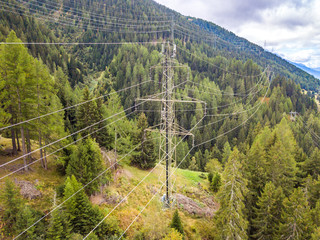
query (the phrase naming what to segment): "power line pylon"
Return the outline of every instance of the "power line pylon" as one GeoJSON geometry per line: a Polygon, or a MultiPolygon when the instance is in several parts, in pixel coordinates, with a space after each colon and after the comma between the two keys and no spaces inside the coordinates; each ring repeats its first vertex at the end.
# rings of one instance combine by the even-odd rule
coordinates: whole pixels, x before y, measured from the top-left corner
{"type": "Polygon", "coordinates": [[[166,174],[165,183],[166,188],[164,201],[166,207],[170,207],[172,201],[171,192],[170,192],[172,188],[170,178],[171,166],[175,161],[174,156],[173,158],[176,147],[174,141],[174,136],[190,136],[194,138],[193,134],[188,131],[184,129],[175,122],[174,106],[176,102],[183,103],[193,104],[198,103],[206,104],[205,102],[194,99],[186,100],[179,99],[175,99],[174,95],[174,91],[173,70],[176,67],[181,67],[181,65],[175,66],[178,62],[175,62],[176,50],[175,44],[171,47],[170,41],[163,44],[162,51],[163,59],[162,64],[163,72],[161,85],[162,91],[161,97],[159,99],[159,94],[147,96],[148,97],[139,98],[135,101],[142,101],[161,102],[161,108],[160,112],[161,116],[161,122],[159,125],[146,129],[146,131],[155,131],[160,133],[159,156],[160,160],[165,159],[166,162],[165,167],[165,176],[166,174]]]}

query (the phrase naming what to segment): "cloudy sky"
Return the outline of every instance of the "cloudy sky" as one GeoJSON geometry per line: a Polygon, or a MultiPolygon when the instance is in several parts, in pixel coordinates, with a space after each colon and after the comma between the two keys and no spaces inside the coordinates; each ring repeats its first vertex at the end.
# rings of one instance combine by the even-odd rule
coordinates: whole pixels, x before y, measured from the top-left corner
{"type": "Polygon", "coordinates": [[[302,63],[311,68],[320,68],[320,0],[156,0],[157,2],[177,11],[185,15],[201,18],[211,21],[267,49],[287,59],[298,63],[302,63]]]}

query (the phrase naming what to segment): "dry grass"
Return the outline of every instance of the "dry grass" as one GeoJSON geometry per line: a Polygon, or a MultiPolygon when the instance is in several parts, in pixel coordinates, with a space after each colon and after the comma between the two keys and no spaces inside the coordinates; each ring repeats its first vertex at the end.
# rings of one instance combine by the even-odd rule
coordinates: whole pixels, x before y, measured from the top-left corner
{"type": "MultiPolygon", "coordinates": [[[[169,209],[165,209],[161,201],[161,198],[165,192],[164,188],[160,189],[165,176],[163,165],[157,167],[154,171],[148,170],[142,170],[128,165],[128,159],[124,159],[121,164],[119,175],[116,180],[105,189],[105,192],[111,195],[118,195],[122,198],[132,191],[124,203],[123,203],[110,215],[119,219],[121,229],[124,229],[128,226],[154,195],[156,194],[154,198],[138,219],[132,226],[127,233],[128,239],[132,239],[137,233],[143,233],[149,239],[159,239],[169,230],[168,228],[175,208],[169,209]],[[131,190],[148,174],[150,175],[133,191],[131,190]]],[[[23,171],[12,175],[8,178],[12,180],[16,179],[29,181],[33,183],[37,182],[36,187],[42,194],[42,198],[29,201],[27,202],[33,207],[42,211],[47,211],[52,208],[52,201],[56,187],[64,182],[64,177],[60,175],[56,170],[55,161],[54,157],[48,159],[48,165],[49,169],[47,171],[42,168],[40,162],[33,164],[32,169],[28,172],[23,171]]],[[[199,197],[199,193],[207,194],[199,188],[198,182],[202,188],[208,188],[208,181],[200,177],[201,172],[195,172],[187,170],[177,169],[176,173],[171,177],[175,183],[175,189],[180,193],[191,193],[196,190],[197,193],[195,197],[199,197]]],[[[192,216],[180,210],[180,214],[186,233],[186,239],[201,239],[197,227],[209,221],[203,218],[192,216]]],[[[100,207],[105,214],[111,211],[115,205],[102,204],[100,207]]],[[[10,139],[5,138],[1,138],[0,143],[7,148],[11,147],[10,139]]],[[[0,156],[0,165],[13,159],[15,157],[7,156],[0,156]]],[[[0,177],[10,173],[10,164],[6,168],[0,169],[0,177]]],[[[39,153],[34,153],[32,158],[39,159],[39,153]]],[[[38,147],[36,143],[33,143],[33,150],[38,147]]],[[[0,192],[2,185],[4,180],[0,180],[0,192]]],[[[23,160],[18,160],[17,163],[22,164],[23,160]]]]}

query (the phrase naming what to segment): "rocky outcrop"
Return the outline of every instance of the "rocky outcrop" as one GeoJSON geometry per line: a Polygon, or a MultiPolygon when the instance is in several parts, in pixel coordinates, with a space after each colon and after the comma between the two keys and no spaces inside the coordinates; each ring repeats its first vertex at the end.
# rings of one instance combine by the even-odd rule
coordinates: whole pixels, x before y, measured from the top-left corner
{"type": "Polygon", "coordinates": [[[36,189],[35,185],[28,181],[20,180],[15,179],[15,183],[20,189],[20,193],[23,197],[31,200],[33,199],[40,198],[42,194],[41,193],[40,191],[36,189]]]}
{"type": "Polygon", "coordinates": [[[182,209],[193,215],[203,216],[211,218],[214,214],[216,210],[216,205],[213,200],[212,198],[206,198],[204,202],[197,202],[190,198],[181,194],[175,194],[174,196],[176,200],[178,208],[182,209]]]}

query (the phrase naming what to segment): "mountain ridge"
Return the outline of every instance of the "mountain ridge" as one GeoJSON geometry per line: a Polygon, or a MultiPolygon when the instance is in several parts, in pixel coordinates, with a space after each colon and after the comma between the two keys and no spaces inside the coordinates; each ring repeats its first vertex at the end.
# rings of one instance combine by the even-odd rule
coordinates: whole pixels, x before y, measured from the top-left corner
{"type": "Polygon", "coordinates": [[[297,63],[290,61],[289,62],[297,67],[298,67],[311,75],[312,75],[320,80],[320,68],[310,68],[305,65],[300,63],[297,63]]]}

